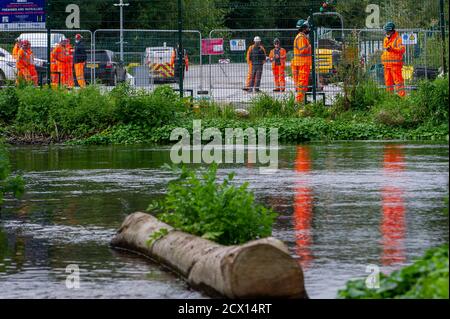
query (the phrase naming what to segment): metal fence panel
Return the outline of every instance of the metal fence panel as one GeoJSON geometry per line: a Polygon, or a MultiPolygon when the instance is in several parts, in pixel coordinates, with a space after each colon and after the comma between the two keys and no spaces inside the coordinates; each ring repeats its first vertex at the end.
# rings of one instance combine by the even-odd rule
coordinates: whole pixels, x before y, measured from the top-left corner
{"type": "MultiPolygon", "coordinates": [[[[217,101],[236,102],[249,102],[256,96],[255,93],[248,93],[242,90],[246,85],[249,67],[246,61],[246,55],[248,48],[253,42],[254,36],[259,36],[266,51],[267,55],[274,48],[273,41],[277,37],[281,43],[281,47],[285,48],[288,53],[288,62],[292,54],[293,42],[297,31],[294,29],[244,29],[228,30],[212,30],[209,35],[209,39],[220,38],[224,39],[224,54],[210,56],[208,69],[209,75],[209,87],[211,98],[217,101]],[[233,46],[231,41],[243,40],[244,46],[233,46]]],[[[286,93],[274,93],[275,86],[272,73],[271,62],[265,62],[263,69],[260,88],[261,91],[274,97],[281,98],[288,97],[290,93],[295,90],[293,81],[290,76],[289,62],[286,67],[286,93]]]]}
{"type": "MultiPolygon", "coordinates": [[[[40,84],[43,84],[47,82],[47,65],[48,59],[47,54],[48,50],[47,35],[47,30],[43,29],[9,29],[0,31],[0,84],[3,85],[7,82],[12,82],[16,81],[17,73],[16,61],[12,54],[16,39],[27,40],[30,42],[34,58],[34,62],[39,79],[40,84]]],[[[73,45],[75,35],[78,34],[82,35],[86,43],[87,49],[90,49],[92,42],[92,32],[88,30],[78,30],[56,29],[51,31],[51,36],[50,41],[52,50],[62,39],[67,37],[73,45]]]]}
{"type": "MultiPolygon", "coordinates": [[[[134,86],[151,90],[160,85],[169,85],[175,89],[179,88],[177,81],[178,74],[176,66],[169,66],[173,50],[177,47],[178,39],[178,30],[147,30],[143,29],[127,30],[123,30],[124,43],[123,62],[128,74],[132,77],[134,86]]],[[[196,95],[198,91],[202,91],[205,85],[202,70],[201,47],[201,33],[196,30],[183,30],[183,48],[187,53],[189,61],[189,65],[188,69],[185,73],[184,84],[184,90],[191,94],[196,95]]],[[[120,30],[116,29],[99,29],[94,32],[94,48],[95,52],[99,52],[103,50],[109,50],[113,52],[118,59],[120,56],[120,30]]]]}

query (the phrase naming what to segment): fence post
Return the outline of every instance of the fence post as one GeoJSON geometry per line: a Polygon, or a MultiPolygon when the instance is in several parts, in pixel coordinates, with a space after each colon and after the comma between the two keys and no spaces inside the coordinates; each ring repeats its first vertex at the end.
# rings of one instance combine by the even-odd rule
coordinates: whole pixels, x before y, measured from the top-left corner
{"type": "Polygon", "coordinates": [[[310,39],[312,54],[312,78],[313,76],[312,83],[313,87],[312,88],[313,98],[314,104],[316,101],[316,82],[317,80],[316,67],[315,40],[315,34],[314,15],[312,9],[310,9],[311,14],[310,17],[311,17],[310,26],[311,30],[310,35],[310,39]]]}
{"type": "Polygon", "coordinates": [[[179,74],[179,80],[180,98],[183,98],[183,92],[184,86],[183,88],[184,68],[184,53],[182,39],[183,24],[182,15],[182,1],[178,0],[178,58],[179,64],[178,62],[179,74]]]}
{"type": "Polygon", "coordinates": [[[445,29],[445,19],[444,4],[444,0],[440,0],[440,24],[442,40],[442,47],[443,45],[442,52],[442,59],[443,71],[445,75],[447,72],[447,67],[446,52],[446,48],[445,29]]]}
{"type": "Polygon", "coordinates": [[[50,88],[51,84],[51,57],[50,59],[51,51],[51,31],[49,22],[50,20],[50,13],[49,15],[50,9],[50,1],[46,1],[47,6],[46,15],[47,35],[47,84],[50,88]]]}

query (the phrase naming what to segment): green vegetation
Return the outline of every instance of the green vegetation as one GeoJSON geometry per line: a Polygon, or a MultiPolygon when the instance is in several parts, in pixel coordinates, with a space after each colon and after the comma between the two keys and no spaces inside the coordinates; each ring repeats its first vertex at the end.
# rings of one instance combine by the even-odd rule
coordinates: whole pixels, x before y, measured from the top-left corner
{"type": "Polygon", "coordinates": [[[40,140],[54,142],[68,141],[78,144],[125,144],[146,143],[169,144],[171,131],[178,126],[192,131],[192,119],[202,119],[202,128],[215,127],[224,132],[225,128],[240,128],[255,127],[278,128],[280,142],[291,143],[318,140],[356,140],[379,139],[428,140],[448,140],[448,104],[449,100],[448,77],[431,82],[427,81],[420,83],[419,87],[406,98],[401,98],[378,89],[374,83],[367,81],[357,84],[347,96],[339,97],[333,106],[329,107],[320,103],[303,105],[296,104],[293,95],[283,100],[276,100],[264,94],[255,98],[251,103],[248,117],[238,116],[231,105],[221,105],[205,101],[192,103],[188,99],[180,100],[170,87],[162,86],[150,93],[132,88],[123,83],[110,92],[102,93],[99,88],[93,86],[83,90],[68,92],[63,90],[39,89],[31,87],[10,88],[5,90],[0,90],[0,122],[5,123],[4,133],[10,142],[35,142],[40,140]]]}
{"type": "Polygon", "coordinates": [[[357,280],[348,282],[346,288],[338,292],[339,298],[360,299],[374,299],[397,298],[429,299],[434,298],[449,299],[449,248],[447,244],[441,247],[428,250],[423,257],[411,265],[394,272],[388,276],[383,274],[380,277],[380,288],[376,289],[370,289],[366,288],[365,280],[357,280]]]}
{"type": "Polygon", "coordinates": [[[24,191],[24,183],[23,179],[19,176],[13,177],[10,176],[11,172],[10,170],[9,159],[6,150],[1,141],[0,142],[0,209],[3,202],[3,198],[5,194],[11,193],[16,197],[20,197],[24,191]]]}
{"type": "MultiPolygon", "coordinates": [[[[231,185],[234,175],[230,174],[221,183],[217,183],[217,165],[211,165],[200,179],[193,170],[182,167],[177,179],[168,184],[168,192],[164,199],[150,204],[148,210],[156,214],[159,219],[180,230],[226,245],[242,244],[255,239],[262,238],[272,235],[272,226],[276,216],[274,212],[255,202],[254,196],[248,189],[248,183],[238,186],[231,185]]],[[[151,243],[155,238],[149,238],[151,243]]],[[[162,234],[157,234],[157,238],[162,234]]]]}

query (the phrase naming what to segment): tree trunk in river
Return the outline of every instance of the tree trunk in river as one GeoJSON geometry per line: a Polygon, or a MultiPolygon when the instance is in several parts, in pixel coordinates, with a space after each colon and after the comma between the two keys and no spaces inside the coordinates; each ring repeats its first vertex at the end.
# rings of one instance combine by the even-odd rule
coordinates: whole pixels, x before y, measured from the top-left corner
{"type": "Polygon", "coordinates": [[[192,286],[214,296],[222,296],[230,298],[252,298],[263,297],[286,298],[308,298],[304,286],[303,272],[298,262],[291,257],[285,244],[274,238],[267,238],[254,241],[238,246],[223,246],[208,240],[176,230],[148,214],[138,212],[127,216],[111,243],[113,247],[122,248],[141,253],[169,267],[173,271],[179,274],[192,286]],[[161,229],[166,229],[168,234],[150,244],[146,243],[150,236],[161,229]]]}

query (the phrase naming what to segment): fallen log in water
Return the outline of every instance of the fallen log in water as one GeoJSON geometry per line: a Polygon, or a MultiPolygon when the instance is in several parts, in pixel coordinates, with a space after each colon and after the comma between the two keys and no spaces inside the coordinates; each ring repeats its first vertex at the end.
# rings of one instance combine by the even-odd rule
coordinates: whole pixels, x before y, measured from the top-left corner
{"type": "Polygon", "coordinates": [[[163,264],[183,277],[193,287],[204,291],[214,296],[218,295],[230,298],[254,298],[261,297],[284,298],[308,298],[304,286],[303,272],[299,264],[291,257],[285,244],[274,238],[267,238],[254,241],[238,246],[224,246],[202,238],[179,231],[148,214],[138,212],[127,216],[111,243],[113,247],[122,248],[141,253],[163,264]],[[149,236],[166,228],[168,234],[148,244],[149,236]]]}

